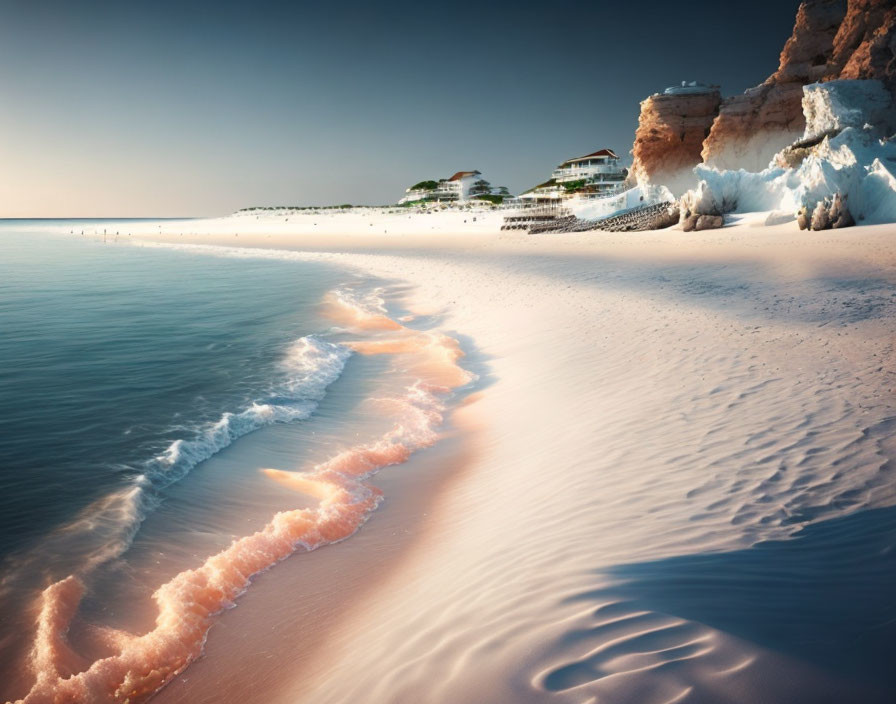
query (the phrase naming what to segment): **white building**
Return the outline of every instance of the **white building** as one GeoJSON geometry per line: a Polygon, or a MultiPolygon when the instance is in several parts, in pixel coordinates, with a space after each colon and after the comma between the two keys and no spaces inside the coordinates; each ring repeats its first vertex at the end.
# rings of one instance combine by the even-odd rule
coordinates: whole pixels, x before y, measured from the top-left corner
{"type": "MultiPolygon", "coordinates": [[[[468,200],[475,183],[481,179],[481,173],[476,170],[472,171],[461,171],[457,172],[447,180],[440,181],[440,187],[438,191],[441,200],[456,200],[462,202],[468,200]]],[[[490,188],[485,192],[490,193],[490,188]]]]}
{"type": "Polygon", "coordinates": [[[432,188],[420,188],[410,187],[406,189],[405,194],[398,202],[398,204],[429,200],[435,200],[436,185],[432,188]]]}
{"type": "Polygon", "coordinates": [[[603,149],[586,155],[566,160],[553,171],[551,179],[522,194],[519,198],[525,203],[537,203],[546,204],[557,203],[575,198],[580,200],[609,197],[623,192],[628,171],[619,164],[619,158],[611,149],[603,149]]]}
{"type": "Polygon", "coordinates": [[[544,183],[540,184],[517,196],[517,200],[523,205],[542,204],[546,205],[553,204],[558,204],[563,200],[569,197],[568,191],[563,187],[558,185],[554,179],[552,179],[544,183]]]}
{"type": "Polygon", "coordinates": [[[493,195],[495,191],[488,182],[483,180],[481,172],[474,170],[472,171],[459,171],[447,179],[442,179],[437,182],[433,181],[422,182],[406,190],[405,195],[399,200],[399,204],[421,201],[456,202],[465,202],[476,196],[485,195],[493,195]]]}
{"type": "Polygon", "coordinates": [[[627,175],[628,171],[619,165],[619,158],[611,149],[602,149],[590,154],[567,160],[557,167],[552,173],[552,179],[559,184],[568,184],[582,181],[581,187],[595,193],[605,195],[620,190],[621,185],[627,175]]]}

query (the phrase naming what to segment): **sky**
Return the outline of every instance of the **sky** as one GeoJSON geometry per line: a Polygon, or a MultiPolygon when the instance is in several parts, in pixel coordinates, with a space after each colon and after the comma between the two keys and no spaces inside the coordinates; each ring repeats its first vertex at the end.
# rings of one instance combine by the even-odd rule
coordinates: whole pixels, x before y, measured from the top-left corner
{"type": "Polygon", "coordinates": [[[792,29],[798,0],[752,0],[747,3],[695,0],[685,3],[614,0],[550,2],[327,2],[187,2],[101,2],[61,0],[0,0],[0,217],[144,217],[222,215],[248,206],[394,203],[416,181],[448,177],[456,171],[478,169],[488,181],[517,193],[549,177],[550,170],[565,159],[609,146],[628,161],[641,99],[685,79],[719,85],[730,96],[759,83],[776,70],[779,53],[792,29]]]}

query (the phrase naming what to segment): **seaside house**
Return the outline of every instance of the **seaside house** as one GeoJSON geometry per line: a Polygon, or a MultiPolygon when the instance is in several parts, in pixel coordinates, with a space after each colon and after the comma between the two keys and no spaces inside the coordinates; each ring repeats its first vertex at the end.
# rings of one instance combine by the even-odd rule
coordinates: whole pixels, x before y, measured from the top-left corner
{"type": "Polygon", "coordinates": [[[559,205],[561,201],[569,197],[567,191],[552,178],[547,181],[537,185],[520,194],[515,200],[522,206],[541,205],[549,205],[547,206],[559,205]]]}
{"type": "Polygon", "coordinates": [[[397,203],[401,204],[414,202],[437,201],[437,193],[439,186],[439,182],[434,180],[424,180],[406,189],[405,194],[397,203]]]}
{"type": "Polygon", "coordinates": [[[567,188],[575,183],[577,192],[588,192],[600,195],[606,195],[617,192],[628,174],[627,170],[619,166],[619,158],[611,149],[602,149],[590,154],[565,161],[553,171],[552,178],[560,185],[567,188]]]}
{"type": "Polygon", "coordinates": [[[458,171],[448,179],[422,181],[406,189],[405,195],[399,200],[399,204],[425,202],[456,203],[463,203],[473,200],[488,200],[494,202],[494,198],[502,198],[508,191],[505,187],[495,188],[487,181],[482,178],[482,174],[477,170],[470,171],[458,171]]]}
{"type": "MultiPolygon", "coordinates": [[[[441,200],[449,200],[463,201],[467,200],[470,195],[476,181],[480,180],[481,172],[476,170],[472,171],[460,171],[456,173],[448,179],[440,182],[440,188],[441,200]]],[[[490,186],[488,190],[490,193],[490,186]]]]}
{"type": "Polygon", "coordinates": [[[620,194],[624,189],[624,182],[628,174],[627,169],[619,165],[619,157],[610,149],[604,148],[586,155],[568,159],[555,168],[549,180],[530,189],[519,196],[522,204],[553,205],[573,198],[584,199],[603,198],[620,194]]]}

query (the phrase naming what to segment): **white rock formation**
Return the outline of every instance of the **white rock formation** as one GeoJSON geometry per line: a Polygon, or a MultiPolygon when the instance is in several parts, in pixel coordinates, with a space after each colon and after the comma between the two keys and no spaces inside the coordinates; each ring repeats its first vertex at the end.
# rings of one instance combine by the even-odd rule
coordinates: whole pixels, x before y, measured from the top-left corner
{"type": "Polygon", "coordinates": [[[807,124],[802,139],[779,153],[767,168],[759,172],[720,170],[704,165],[697,166],[695,171],[700,183],[688,196],[690,203],[711,204],[722,212],[789,211],[793,213],[805,206],[811,214],[819,202],[838,194],[845,198],[848,208],[857,221],[870,223],[896,222],[896,140],[891,137],[896,118],[889,93],[878,80],[839,80],[805,86],[802,105],[807,124]]]}
{"type": "Polygon", "coordinates": [[[893,109],[891,95],[878,80],[839,80],[830,82],[808,85],[803,88],[803,98],[802,105],[806,123],[803,140],[821,137],[831,131],[840,131],[848,127],[863,129],[866,125],[875,126],[884,133],[895,126],[891,124],[893,109]]]}

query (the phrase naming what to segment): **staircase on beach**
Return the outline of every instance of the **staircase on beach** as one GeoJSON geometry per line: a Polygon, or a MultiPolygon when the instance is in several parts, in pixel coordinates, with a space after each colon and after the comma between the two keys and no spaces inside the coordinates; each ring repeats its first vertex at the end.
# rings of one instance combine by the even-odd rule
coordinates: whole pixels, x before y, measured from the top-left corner
{"type": "Polygon", "coordinates": [[[641,206],[610,216],[594,220],[580,219],[568,212],[556,209],[523,211],[505,218],[502,230],[528,230],[528,234],[564,233],[594,231],[619,232],[632,232],[666,228],[677,223],[679,218],[678,203],[671,201],[641,206]]]}

